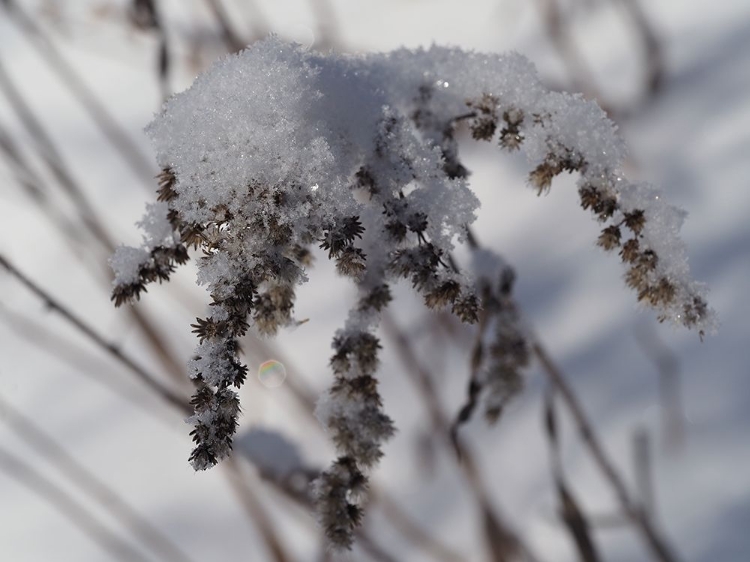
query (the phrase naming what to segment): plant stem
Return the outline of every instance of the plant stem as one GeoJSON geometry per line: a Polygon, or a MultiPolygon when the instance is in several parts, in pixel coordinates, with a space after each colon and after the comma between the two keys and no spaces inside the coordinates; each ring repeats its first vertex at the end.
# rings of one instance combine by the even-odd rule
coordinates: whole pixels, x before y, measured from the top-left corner
{"type": "Polygon", "coordinates": [[[4,267],[8,272],[44,302],[45,306],[62,316],[65,320],[72,324],[99,347],[111,355],[129,369],[158,395],[183,413],[189,415],[192,411],[186,400],[159,381],[157,377],[139,365],[115,344],[107,341],[93,328],[39,286],[14,266],[7,258],[0,254],[0,266],[4,267]]]}
{"type": "Polygon", "coordinates": [[[558,391],[560,396],[572,415],[581,438],[604,476],[612,487],[623,511],[638,531],[654,555],[655,559],[661,562],[678,562],[678,558],[642,509],[632,500],[625,484],[601,445],[577,397],[542,345],[538,341],[533,343],[532,350],[540,362],[546,375],[558,391]]]}

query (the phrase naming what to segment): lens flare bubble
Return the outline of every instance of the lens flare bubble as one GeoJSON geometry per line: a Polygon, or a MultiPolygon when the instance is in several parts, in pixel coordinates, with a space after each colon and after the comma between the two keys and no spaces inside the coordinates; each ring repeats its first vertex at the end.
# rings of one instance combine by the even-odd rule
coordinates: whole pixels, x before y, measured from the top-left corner
{"type": "Polygon", "coordinates": [[[274,360],[268,360],[261,364],[258,369],[258,379],[263,385],[269,388],[275,388],[280,386],[284,383],[286,376],[286,370],[281,362],[274,360]]]}

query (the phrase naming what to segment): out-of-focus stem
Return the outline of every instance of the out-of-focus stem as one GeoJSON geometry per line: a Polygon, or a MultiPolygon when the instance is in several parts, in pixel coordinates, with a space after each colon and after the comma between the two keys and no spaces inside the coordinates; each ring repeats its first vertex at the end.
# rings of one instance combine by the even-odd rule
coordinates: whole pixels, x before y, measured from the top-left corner
{"type": "Polygon", "coordinates": [[[664,83],[665,67],[662,45],[639,0],[616,0],[630,16],[642,40],[646,69],[645,78],[644,97],[650,97],[658,93],[664,83]]]}
{"type": "Polygon", "coordinates": [[[247,479],[242,476],[239,466],[234,458],[230,457],[222,463],[225,471],[227,481],[232,488],[248,516],[253,522],[261,536],[272,559],[276,562],[289,562],[293,559],[286,550],[273,524],[261,502],[256,496],[255,492],[247,479]]]}
{"type": "Polygon", "coordinates": [[[230,20],[220,0],[205,0],[209,8],[217,22],[221,30],[222,38],[229,52],[235,52],[239,51],[245,47],[245,43],[237,34],[232,27],[230,20]]]}
{"type": "Polygon", "coordinates": [[[174,429],[173,419],[159,409],[153,407],[152,400],[144,401],[144,391],[136,391],[132,384],[101,376],[105,372],[113,367],[90,350],[75,343],[68,338],[59,334],[45,323],[33,319],[29,316],[12,310],[0,303],[0,319],[12,332],[14,337],[25,341],[57,361],[71,366],[74,372],[85,376],[109,390],[114,396],[129,401],[136,407],[156,420],[174,429]]]}
{"type": "MultiPolygon", "coordinates": [[[[100,219],[85,193],[66,165],[64,159],[45,129],[3,68],[0,63],[0,87],[26,129],[37,145],[39,154],[72,202],[81,221],[91,235],[93,240],[100,244],[107,253],[113,253],[115,245],[104,222],[100,219]]],[[[130,307],[129,312],[144,334],[147,344],[151,347],[166,370],[178,381],[184,381],[182,364],[174,357],[164,337],[141,309],[130,307]]]]}
{"type": "Polygon", "coordinates": [[[546,351],[539,342],[534,342],[532,348],[544,371],[572,415],[581,438],[602,473],[614,491],[622,510],[640,534],[650,549],[655,559],[661,562],[677,562],[677,557],[643,510],[632,500],[625,484],[599,442],[592,425],[588,419],[576,395],[546,351]]]}
{"type": "Polygon", "coordinates": [[[136,176],[142,180],[146,186],[150,186],[153,173],[153,164],[143,154],[125,130],[118,124],[85,83],[59,52],[55,46],[45,35],[35,22],[19,5],[15,0],[3,0],[2,4],[11,18],[29,38],[40,54],[46,61],[51,69],[71,91],[99,127],[106,138],[119,152],[136,176]]]}
{"type": "Polygon", "coordinates": [[[382,320],[383,331],[395,342],[397,352],[405,366],[405,371],[423,395],[433,427],[444,443],[451,451],[455,447],[459,452],[461,461],[459,465],[480,509],[484,522],[485,536],[489,550],[496,562],[504,562],[511,559],[514,554],[522,554],[527,560],[534,561],[536,557],[517,535],[507,527],[490,501],[491,495],[482,478],[478,467],[469,449],[453,438],[450,420],[440,404],[439,397],[428,372],[421,364],[406,335],[400,331],[391,316],[385,311],[382,320]]]}
{"type": "Polygon", "coordinates": [[[4,256],[0,254],[0,265],[36,296],[51,310],[57,313],[74,326],[99,347],[111,355],[118,361],[124,365],[159,396],[176,407],[184,413],[191,414],[191,409],[185,399],[162,383],[158,378],[139,365],[115,344],[107,341],[93,328],[84,321],[77,315],[40,287],[18,269],[4,256]]]}
{"type": "Polygon", "coordinates": [[[115,559],[127,562],[150,562],[147,558],[122,539],[113,533],[96,519],[91,513],[60,488],[41,474],[31,465],[23,461],[5,449],[0,448],[0,471],[39,495],[62,514],[69,521],[77,527],[111,556],[115,559]]]}
{"type": "Polygon", "coordinates": [[[565,16],[557,0],[537,0],[543,22],[551,41],[568,68],[573,90],[585,93],[587,97],[598,100],[601,106],[606,104],[595,84],[592,74],[586,65],[584,59],[576,45],[573,38],[566,27],[565,16]]]}
{"type": "Polygon", "coordinates": [[[35,425],[33,421],[0,396],[0,418],[27,443],[35,449],[71,481],[108,511],[156,554],[165,560],[187,562],[191,559],[173,542],[130,506],[112,489],[83,466],[56,442],[35,425]]]}

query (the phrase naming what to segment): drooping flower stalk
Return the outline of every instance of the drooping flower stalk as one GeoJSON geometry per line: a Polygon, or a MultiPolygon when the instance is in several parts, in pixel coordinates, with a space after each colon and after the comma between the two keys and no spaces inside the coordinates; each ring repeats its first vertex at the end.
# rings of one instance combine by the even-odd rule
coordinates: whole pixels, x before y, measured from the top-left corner
{"type": "MultiPolygon", "coordinates": [[[[310,53],[272,38],[217,62],[186,91],[171,98],[148,128],[160,167],[159,203],[150,206],[141,226],[146,233],[141,248],[118,248],[111,261],[115,274],[113,297],[116,305],[137,299],[150,281],[166,281],[176,266],[187,260],[189,247],[199,248],[198,283],[208,288],[211,311],[192,325],[200,341],[187,370],[195,382],[192,463],[197,470],[211,467],[230,453],[240,408],[237,392],[248,372],[239,355],[239,339],[248,332],[267,337],[292,322],[296,286],[306,281],[314,244],[325,250],[340,274],[351,278],[360,291],[343,329],[335,335],[331,363],[335,380],[317,409],[337,448],[338,458],[315,487],[319,515],[332,543],[347,547],[362,514],[359,500],[367,482],[366,474],[382,455],[381,445],[395,432],[377,390],[378,340],[375,334],[381,309],[391,300],[390,283],[407,278],[429,308],[447,308],[465,322],[476,322],[482,306],[494,318],[486,372],[514,373],[525,364],[521,333],[513,332],[513,310],[504,304],[502,287],[478,283],[473,272],[461,272],[450,256],[456,241],[463,242],[479,203],[467,183],[468,170],[459,162],[458,125],[467,122],[474,138],[496,143],[505,150],[523,150],[533,166],[528,180],[541,194],[550,188],[553,178],[563,172],[577,172],[581,204],[606,225],[597,243],[606,250],[618,249],[627,269],[626,283],[637,291],[639,300],[657,309],[659,317],[703,332],[714,327],[714,315],[706,305],[704,288],[690,279],[683,245],[676,235],[684,214],[665,203],[654,187],[626,181],[619,168],[625,151],[613,125],[596,105],[577,96],[547,91],[540,82],[532,65],[520,55],[486,55],[439,47],[353,57],[310,53]]],[[[520,385],[515,376],[495,379],[487,375],[498,410],[520,385]]]]}

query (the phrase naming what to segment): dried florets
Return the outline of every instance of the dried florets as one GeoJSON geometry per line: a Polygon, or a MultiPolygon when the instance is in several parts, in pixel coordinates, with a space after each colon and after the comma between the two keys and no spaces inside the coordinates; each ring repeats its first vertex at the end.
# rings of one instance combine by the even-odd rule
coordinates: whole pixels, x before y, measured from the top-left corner
{"type": "Polygon", "coordinates": [[[470,122],[470,126],[473,138],[479,140],[484,140],[488,141],[492,139],[497,128],[498,117],[497,116],[498,101],[492,94],[484,94],[479,100],[468,102],[468,106],[476,111],[470,122]]]}
{"type": "Polygon", "coordinates": [[[522,144],[524,137],[520,129],[524,119],[523,111],[512,108],[507,110],[503,114],[503,118],[505,125],[500,133],[500,144],[502,147],[512,151],[518,149],[522,144]]]}
{"type": "Polygon", "coordinates": [[[603,229],[597,241],[597,244],[607,251],[614,249],[620,245],[621,233],[619,225],[612,225],[603,229]]]}
{"type": "Polygon", "coordinates": [[[519,393],[523,385],[522,372],[529,365],[531,354],[531,345],[512,294],[516,274],[500,257],[488,250],[474,248],[472,258],[478,292],[482,300],[481,317],[479,321],[479,329],[471,360],[471,377],[469,381],[466,404],[460,410],[453,428],[454,440],[459,426],[469,420],[483,398],[484,401],[484,416],[491,424],[497,421],[507,403],[519,393]]]}
{"type": "Polygon", "coordinates": [[[198,281],[210,294],[210,312],[192,326],[200,342],[187,370],[196,383],[192,435],[196,445],[189,459],[197,470],[208,468],[230,453],[240,410],[236,391],[246,378],[247,368],[239,358],[239,338],[248,331],[267,336],[294,322],[295,287],[306,280],[312,249],[316,243],[357,286],[359,296],[333,346],[334,383],[319,404],[318,415],[337,445],[338,459],[316,482],[317,511],[330,540],[340,546],[349,546],[363,512],[358,498],[366,484],[365,472],[382,456],[381,446],[395,431],[377,391],[378,314],[391,300],[389,284],[399,277],[409,279],[429,307],[447,307],[465,323],[484,318],[481,371],[485,379],[472,388],[488,388],[486,415],[493,418],[519,386],[518,371],[528,362],[528,350],[509,296],[511,281],[503,274],[486,286],[477,286],[450,260],[455,241],[464,239],[479,203],[466,182],[468,173],[458,158],[457,130],[465,122],[477,140],[498,141],[507,150],[523,149],[531,163],[530,183],[542,194],[562,172],[578,172],[581,204],[605,224],[599,243],[606,249],[618,248],[627,269],[626,282],[664,318],[703,331],[714,324],[701,287],[689,278],[683,247],[676,237],[682,214],[664,203],[650,186],[628,182],[618,175],[624,151],[611,123],[596,105],[577,96],[548,91],[538,79],[532,65],[520,55],[487,55],[440,48],[351,57],[314,54],[271,38],[216,63],[185,92],[170,99],[148,129],[162,173],[158,177],[158,203],[150,205],[143,221],[144,241],[139,248],[119,248],[111,260],[115,275],[112,299],[118,305],[137,299],[150,281],[166,281],[176,266],[188,260],[188,247],[197,248],[198,281]]]}

